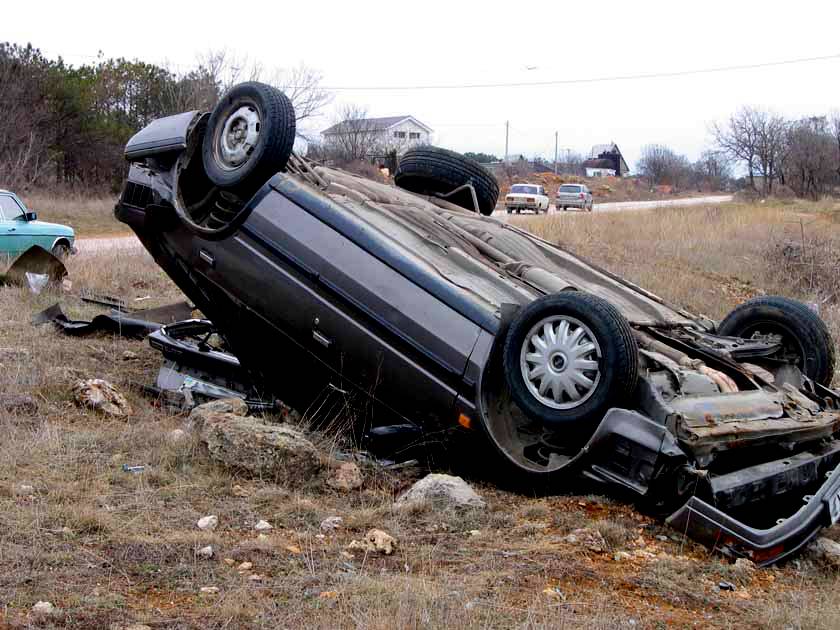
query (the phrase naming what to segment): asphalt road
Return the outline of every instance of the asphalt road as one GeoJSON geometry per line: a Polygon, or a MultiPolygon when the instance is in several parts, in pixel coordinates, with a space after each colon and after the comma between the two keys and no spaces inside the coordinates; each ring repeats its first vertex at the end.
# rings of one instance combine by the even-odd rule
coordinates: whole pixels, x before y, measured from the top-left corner
{"type": "MultiPolygon", "coordinates": [[[[600,203],[593,206],[593,212],[603,212],[626,211],[643,210],[672,207],[685,207],[697,205],[719,204],[731,202],[734,197],[731,195],[718,195],[711,196],[684,198],[665,200],[635,201],[600,203]]],[[[495,210],[493,216],[499,217],[506,216],[505,210],[495,210]]],[[[557,212],[553,205],[549,210],[549,215],[557,212]]],[[[566,212],[582,212],[579,210],[571,209],[566,212]]]]}
{"type": "MultiPolygon", "coordinates": [[[[617,202],[595,204],[592,212],[634,211],[670,207],[681,207],[708,204],[720,204],[732,201],[732,195],[711,196],[664,200],[617,202]]],[[[116,250],[142,249],[142,245],[134,235],[120,237],[84,238],[76,240],[76,246],[81,254],[111,251],[116,250]]],[[[504,210],[496,210],[492,216],[503,217],[507,216],[504,210]]],[[[553,207],[549,209],[549,215],[558,212],[553,207]]],[[[570,210],[567,212],[581,212],[578,210],[570,210]]]]}

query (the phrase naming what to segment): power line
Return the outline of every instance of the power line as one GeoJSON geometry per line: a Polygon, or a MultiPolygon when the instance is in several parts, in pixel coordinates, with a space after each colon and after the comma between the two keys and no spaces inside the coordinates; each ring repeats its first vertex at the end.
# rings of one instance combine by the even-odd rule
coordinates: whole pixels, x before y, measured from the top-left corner
{"type": "Polygon", "coordinates": [[[387,86],[325,86],[321,88],[330,91],[391,91],[501,88],[556,86],[561,85],[597,83],[665,78],[757,69],[840,59],[840,54],[829,55],[750,64],[737,65],[678,71],[645,73],[626,75],[619,75],[588,78],[560,79],[555,80],[501,83],[446,84],[387,86]]]}

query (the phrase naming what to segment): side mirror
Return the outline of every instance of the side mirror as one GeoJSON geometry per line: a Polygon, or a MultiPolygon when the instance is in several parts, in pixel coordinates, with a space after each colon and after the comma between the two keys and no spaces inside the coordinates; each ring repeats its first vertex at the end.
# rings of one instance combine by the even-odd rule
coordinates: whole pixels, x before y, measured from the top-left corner
{"type": "Polygon", "coordinates": [[[24,220],[27,221],[35,221],[37,218],[37,214],[34,212],[29,211],[31,212],[26,212],[24,215],[24,220]]]}

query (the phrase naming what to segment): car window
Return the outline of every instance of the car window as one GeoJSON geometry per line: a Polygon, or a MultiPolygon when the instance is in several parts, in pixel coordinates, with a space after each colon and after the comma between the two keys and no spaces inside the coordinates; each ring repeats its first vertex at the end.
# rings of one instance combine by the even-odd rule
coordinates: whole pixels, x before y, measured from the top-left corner
{"type": "Polygon", "coordinates": [[[538,186],[524,185],[513,185],[511,188],[511,193],[532,194],[538,194],[538,186]]]}
{"type": "Polygon", "coordinates": [[[541,195],[545,195],[545,190],[543,186],[539,187],[539,194],[541,195]]]}
{"type": "Polygon", "coordinates": [[[24,211],[14,198],[9,195],[0,195],[0,212],[5,220],[12,220],[23,215],[24,211]]]}
{"type": "Polygon", "coordinates": [[[562,185],[559,190],[559,192],[568,193],[576,193],[581,192],[581,187],[578,185],[562,185]]]}

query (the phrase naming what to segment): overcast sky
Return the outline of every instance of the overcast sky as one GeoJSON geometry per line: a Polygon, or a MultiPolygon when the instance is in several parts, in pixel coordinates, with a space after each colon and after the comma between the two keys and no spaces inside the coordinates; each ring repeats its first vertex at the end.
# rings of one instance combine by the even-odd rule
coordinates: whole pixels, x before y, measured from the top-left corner
{"type": "MultiPolygon", "coordinates": [[[[209,50],[225,49],[271,66],[293,66],[302,62],[322,72],[324,86],[379,87],[536,82],[707,69],[840,54],[837,27],[840,22],[840,1],[758,2],[560,2],[466,2],[427,0],[423,2],[320,1],[316,2],[186,2],[147,0],[141,2],[45,1],[4,3],[0,40],[33,44],[51,56],[61,55],[72,64],[91,62],[98,53],[172,64],[184,70],[209,50]]],[[[840,58],[829,60],[756,69],[676,77],[534,87],[396,90],[341,90],[317,127],[328,127],[341,103],[365,105],[371,116],[411,114],[434,129],[436,144],[461,151],[504,153],[506,119],[510,121],[510,154],[554,156],[554,131],[559,132],[559,148],[587,153],[592,144],[616,141],[633,168],[643,144],[664,143],[694,160],[709,143],[708,124],[746,104],[766,107],[789,116],[823,114],[840,107],[840,58]]]]}

